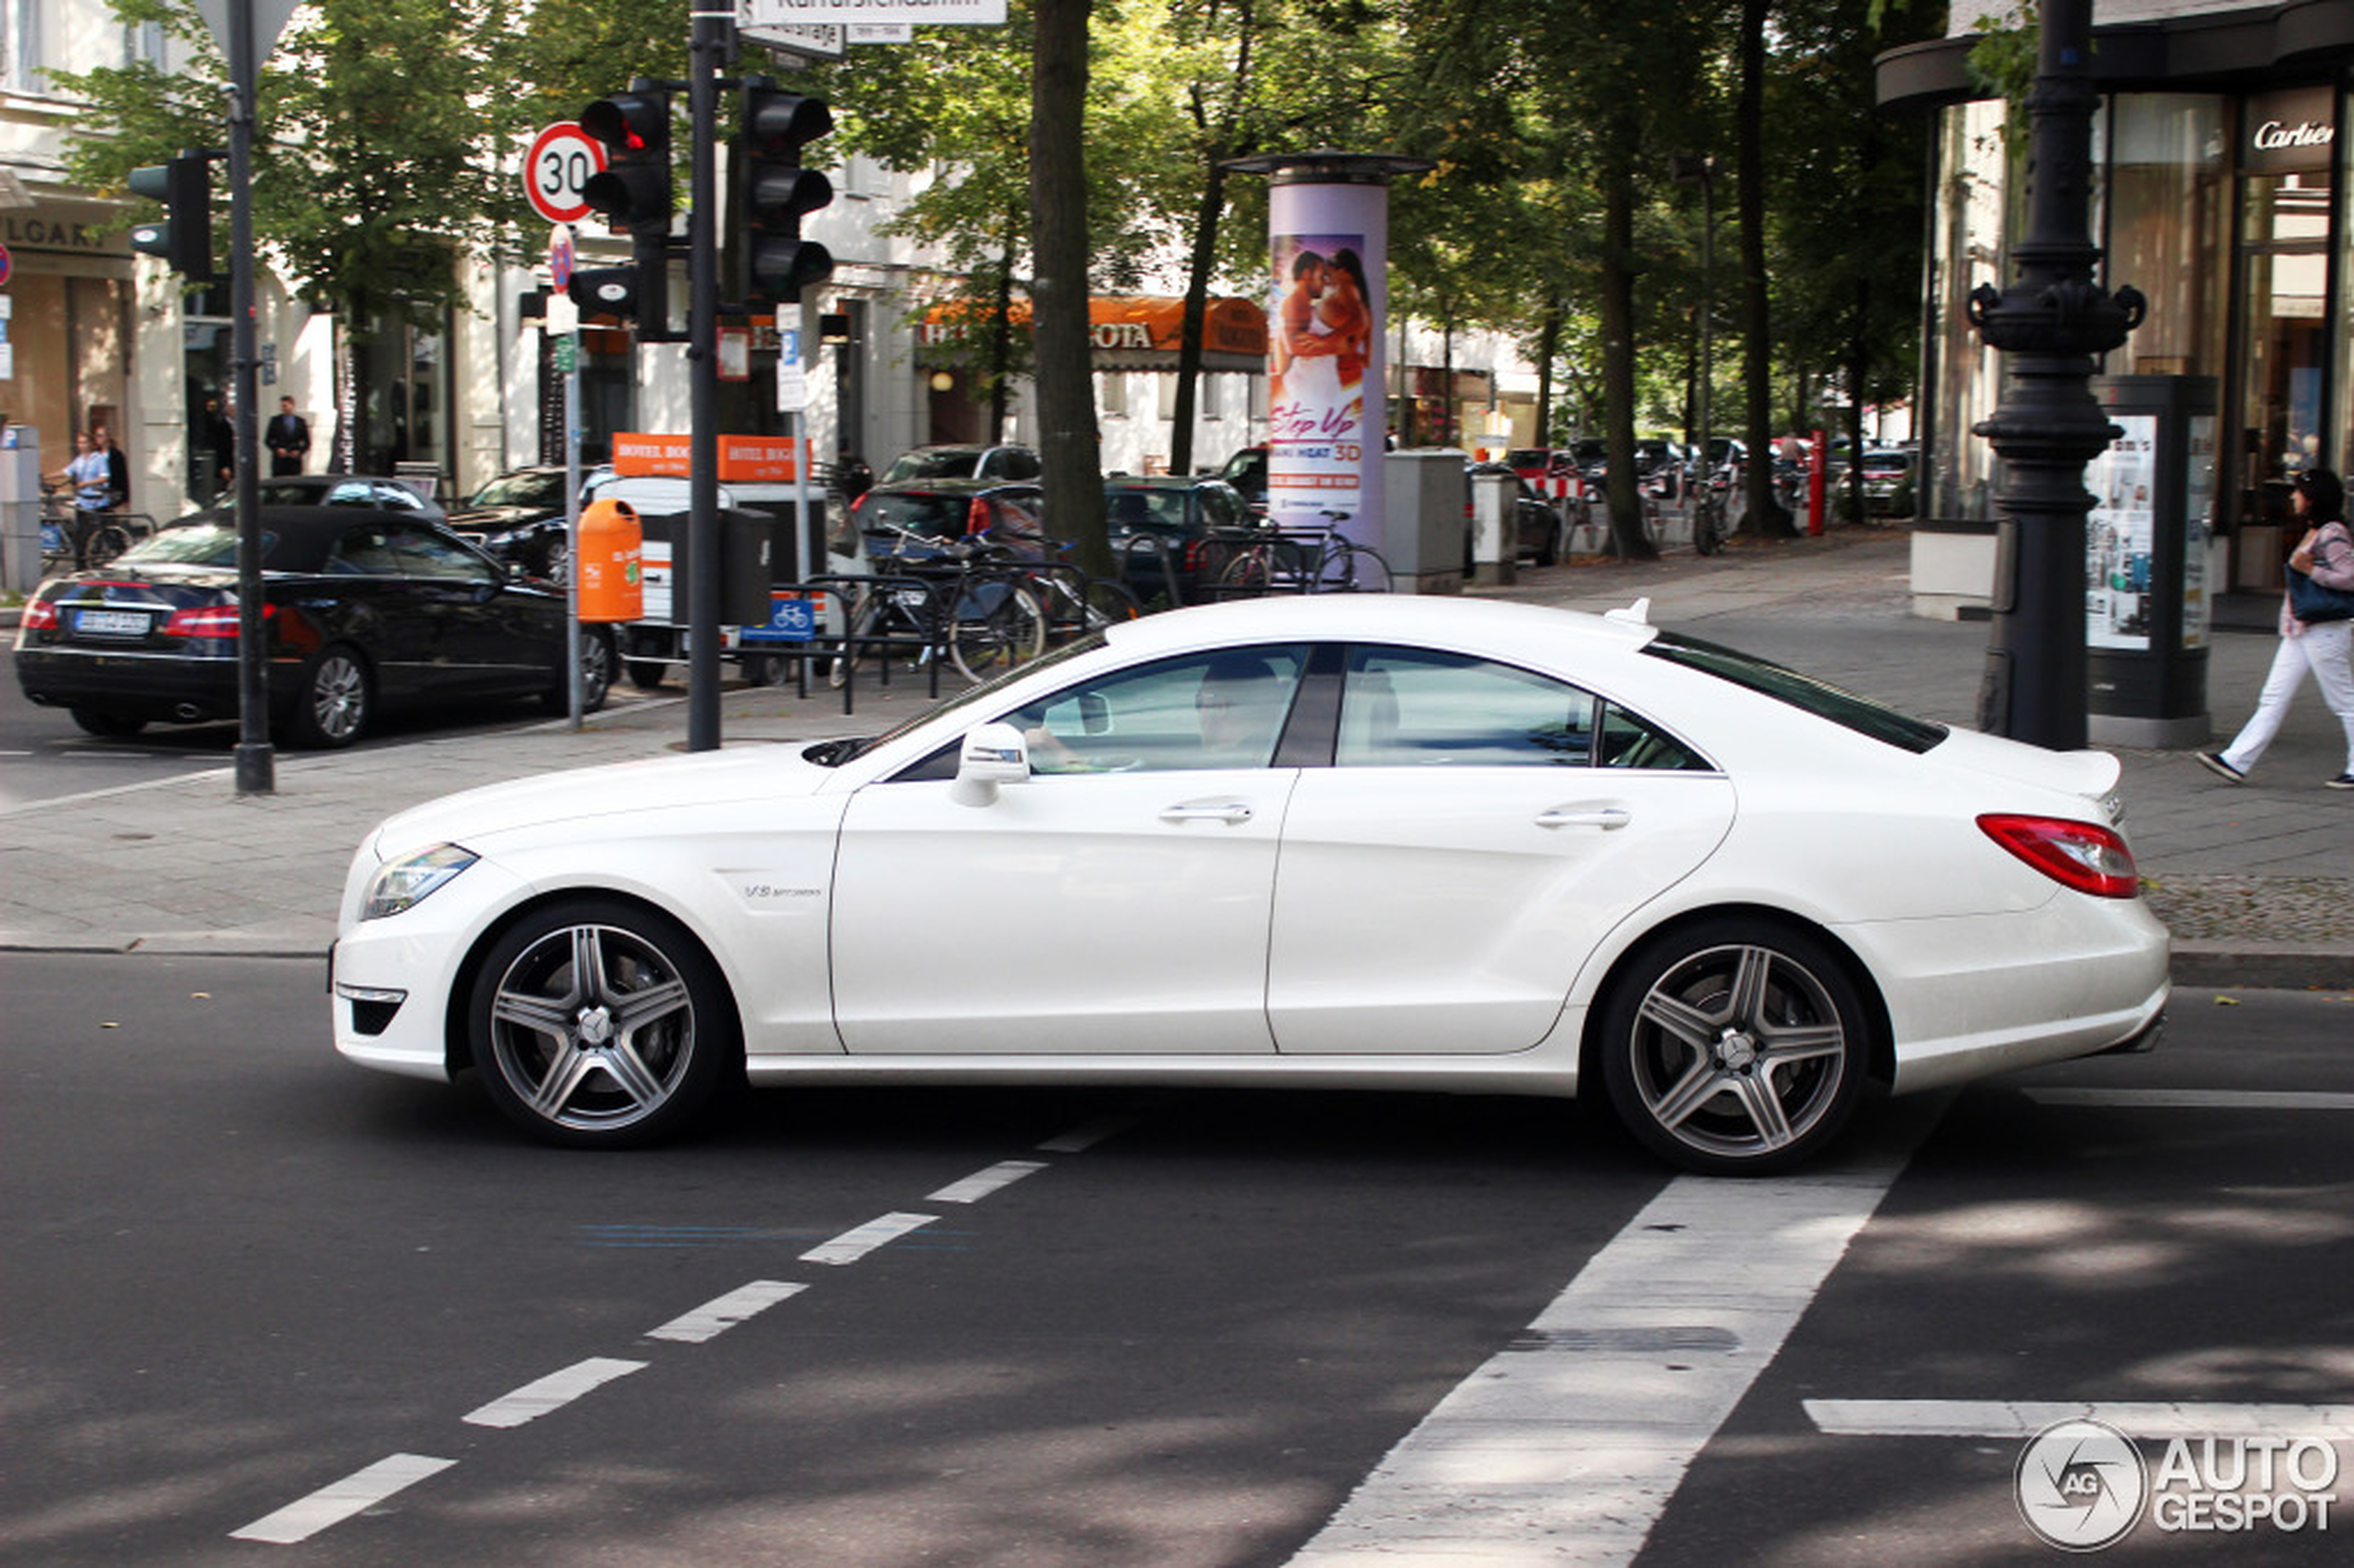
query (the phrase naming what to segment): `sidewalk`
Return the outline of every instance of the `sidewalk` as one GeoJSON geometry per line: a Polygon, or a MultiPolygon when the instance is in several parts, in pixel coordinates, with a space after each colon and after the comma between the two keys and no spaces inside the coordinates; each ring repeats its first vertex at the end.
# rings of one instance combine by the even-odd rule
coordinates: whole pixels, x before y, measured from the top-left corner
{"type": "MultiPolygon", "coordinates": [[[[626,689],[576,733],[563,721],[487,729],[352,752],[277,752],[272,794],[239,798],[227,758],[212,772],[0,811],[0,949],[322,956],[333,935],[341,878],[356,842],[380,816],[442,793],[529,774],[683,751],[688,704],[674,686],[649,699],[626,689]]],[[[2155,908],[2176,936],[2175,975],[2183,985],[2354,988],[2354,797],[2319,787],[2344,764],[2337,724],[2309,690],[2250,785],[2232,786],[2207,775],[2188,752],[2123,751],[2129,832],[2155,908]]],[[[1840,529],[1824,537],[1626,565],[1588,561],[1522,573],[1515,584],[1477,593],[1599,611],[1650,596],[1652,619],[1777,659],[1929,718],[1971,724],[1987,638],[1985,624],[1929,622],[1909,613],[1906,535],[1900,529],[1840,529]]],[[[722,695],[721,736],[728,746],[795,741],[879,729],[925,705],[923,681],[908,677],[886,692],[864,683],[854,716],[842,715],[840,693],[816,687],[805,701],[787,688],[734,688],[722,695]]],[[[2208,693],[2220,740],[2246,715],[2276,645],[2270,634],[2221,630],[2211,640],[2208,693]]]]}

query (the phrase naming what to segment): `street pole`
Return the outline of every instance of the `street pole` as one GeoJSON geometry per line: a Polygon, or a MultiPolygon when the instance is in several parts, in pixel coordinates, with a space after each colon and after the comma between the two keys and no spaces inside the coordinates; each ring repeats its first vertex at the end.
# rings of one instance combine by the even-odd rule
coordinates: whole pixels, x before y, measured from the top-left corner
{"type": "Polygon", "coordinates": [[[259,506],[256,333],[252,196],[252,151],[259,62],[253,0],[231,0],[228,14],[231,85],[229,178],[232,212],[231,274],[232,310],[233,477],[239,611],[238,671],[239,739],[234,752],[234,789],[239,796],[274,792],[274,758],[270,738],[259,506]]]}
{"type": "Polygon", "coordinates": [[[720,689],[721,545],[717,474],[717,279],[715,149],[718,81],[733,47],[735,10],[727,10],[698,9],[692,13],[689,92],[692,130],[689,245],[690,310],[688,353],[690,393],[690,478],[688,553],[691,576],[689,608],[689,751],[716,750],[721,743],[720,689]]]}
{"type": "Polygon", "coordinates": [[[1712,155],[1677,154],[1672,161],[1672,177],[1679,182],[1693,181],[1699,183],[1703,198],[1702,279],[1700,332],[1700,374],[1696,398],[1695,420],[1698,450],[1698,484],[1704,489],[1714,482],[1711,464],[1713,369],[1713,270],[1714,233],[1713,180],[1716,162],[1712,155]]]}
{"type": "Polygon", "coordinates": [[[2145,300],[2130,286],[2108,295],[2094,278],[2101,253],[2090,238],[2091,124],[2099,101],[2089,70],[2091,0],[2043,0],[2037,79],[2030,97],[2029,221],[2025,239],[2014,248],[2019,276],[2007,290],[1982,284],[1970,297],[1967,316],[1988,345],[2003,353],[2006,381],[1997,409],[1973,431],[1990,440],[2001,461],[1996,504],[2001,512],[1992,628],[1980,697],[1980,728],[2056,750],[2081,750],[2087,742],[2084,519],[2094,500],[2083,487],[2083,469],[2118,434],[2090,391],[2097,355],[2120,347],[2146,312],[2145,300]]]}

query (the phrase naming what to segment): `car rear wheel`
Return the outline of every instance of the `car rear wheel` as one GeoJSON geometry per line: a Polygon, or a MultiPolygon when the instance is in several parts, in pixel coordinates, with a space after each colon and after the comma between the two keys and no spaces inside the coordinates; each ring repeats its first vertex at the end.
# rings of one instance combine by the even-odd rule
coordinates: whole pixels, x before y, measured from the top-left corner
{"type": "Polygon", "coordinates": [[[1762,1175],[1804,1162],[1838,1136],[1856,1106],[1867,1076],[1868,1026],[1860,993],[1826,946],[1794,929],[1724,918],[1671,933],[1639,951],[1604,1006],[1600,1038],[1602,1076],[1616,1114],[1638,1141],[1674,1163],[1707,1175],[1762,1175]]]}
{"type": "Polygon", "coordinates": [[[321,651],[305,669],[299,696],[292,715],[292,740],[297,746],[316,749],[342,748],[359,739],[373,717],[373,695],[368,670],[357,652],[348,647],[334,646],[321,651]]]}
{"type": "Polygon", "coordinates": [[[108,739],[125,739],[140,733],[147,726],[146,719],[84,707],[76,707],[70,710],[70,716],[77,727],[92,736],[108,739]]]}
{"type": "Polygon", "coordinates": [[[506,933],[483,955],[471,978],[466,1014],[473,1059],[498,1110],[544,1142],[582,1148],[631,1146],[676,1133],[703,1109],[739,1056],[725,981],[706,954],[681,927],[652,911],[612,900],[581,900],[543,908],[506,933]]]}

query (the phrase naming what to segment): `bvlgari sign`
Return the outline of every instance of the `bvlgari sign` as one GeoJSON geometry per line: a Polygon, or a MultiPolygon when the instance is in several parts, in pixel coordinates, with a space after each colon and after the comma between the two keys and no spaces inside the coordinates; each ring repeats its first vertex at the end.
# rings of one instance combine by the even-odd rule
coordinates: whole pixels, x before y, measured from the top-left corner
{"type": "Polygon", "coordinates": [[[2252,95],[2243,107],[2246,131],[2245,167],[2251,171],[2281,171],[2328,169],[2335,134],[2334,92],[2325,86],[2252,95]]]}

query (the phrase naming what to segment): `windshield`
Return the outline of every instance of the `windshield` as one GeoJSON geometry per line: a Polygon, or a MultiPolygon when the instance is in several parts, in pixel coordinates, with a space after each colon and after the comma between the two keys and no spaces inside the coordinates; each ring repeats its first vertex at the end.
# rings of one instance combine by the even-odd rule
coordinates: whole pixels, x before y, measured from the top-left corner
{"type": "Polygon", "coordinates": [[[892,742],[918,727],[985,702],[1004,686],[1105,646],[1106,632],[1099,630],[1080,637],[1037,659],[1016,666],[935,706],[920,712],[877,736],[849,740],[823,742],[804,752],[804,758],[820,765],[836,766],[892,742]]]}
{"type": "Polygon", "coordinates": [[[1788,668],[1703,640],[1662,631],[1642,651],[1709,674],[1916,754],[1927,752],[1944,740],[1949,727],[1915,717],[1788,668]]]}
{"type": "Polygon", "coordinates": [[[973,449],[915,449],[892,461],[881,477],[882,484],[910,479],[973,476],[978,472],[981,454],[973,449]]]}
{"type": "Polygon", "coordinates": [[[467,500],[466,505],[472,508],[506,506],[522,507],[562,507],[563,503],[563,475],[560,473],[519,473],[500,476],[490,481],[467,500]]]}

